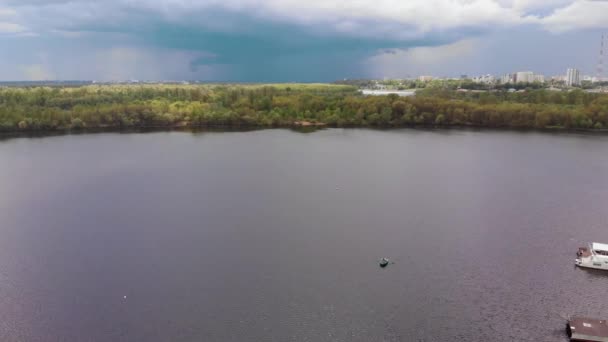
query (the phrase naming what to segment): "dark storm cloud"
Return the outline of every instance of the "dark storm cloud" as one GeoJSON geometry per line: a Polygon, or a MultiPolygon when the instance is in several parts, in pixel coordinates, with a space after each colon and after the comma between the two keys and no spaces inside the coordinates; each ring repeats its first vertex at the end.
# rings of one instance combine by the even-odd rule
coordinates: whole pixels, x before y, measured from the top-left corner
{"type": "MultiPolygon", "coordinates": [[[[426,1],[377,0],[373,2],[347,2],[336,0],[208,0],[204,1],[184,0],[5,0],[0,6],[0,44],[11,47],[0,52],[0,78],[48,76],[59,78],[178,78],[182,79],[213,78],[248,81],[324,81],[347,77],[380,76],[372,61],[386,61],[385,54],[399,59],[403,51],[409,51],[409,65],[421,64],[429,70],[444,70],[449,60],[418,57],[434,51],[450,51],[446,54],[455,58],[466,56],[476,63],[458,63],[458,68],[473,70],[490,54],[487,42],[519,26],[532,33],[531,37],[554,36],[549,32],[577,31],[577,27],[594,28],[606,21],[595,17],[607,3],[567,0],[468,0],[456,1],[446,0],[426,1]],[[588,20],[580,23],[570,17],[586,13],[588,20]],[[412,50],[437,46],[439,50],[412,50]],[[453,45],[462,40],[470,43],[453,45]]],[[[509,64],[496,59],[487,72],[500,72],[509,64]]],[[[388,64],[396,71],[407,66],[393,60],[388,64]]],[[[524,45],[532,41],[523,33],[520,37],[524,45]]],[[[391,70],[384,68],[381,72],[391,74],[391,70]]],[[[575,32],[567,39],[577,39],[575,32]]],[[[516,47],[518,42],[505,42],[516,47]]]]}

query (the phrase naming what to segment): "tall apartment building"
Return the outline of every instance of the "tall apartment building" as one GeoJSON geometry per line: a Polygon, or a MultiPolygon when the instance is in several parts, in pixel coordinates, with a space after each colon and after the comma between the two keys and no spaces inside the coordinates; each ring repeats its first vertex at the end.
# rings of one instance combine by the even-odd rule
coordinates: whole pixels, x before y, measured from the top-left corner
{"type": "Polygon", "coordinates": [[[515,83],[515,74],[506,74],[502,76],[501,75],[500,82],[501,84],[505,84],[509,83],[511,84],[515,83]]]}
{"type": "Polygon", "coordinates": [[[545,83],[545,76],[541,74],[534,74],[534,82],[545,83]]]}
{"type": "Polygon", "coordinates": [[[527,71],[523,72],[517,72],[516,75],[516,80],[514,80],[518,83],[530,83],[534,82],[534,73],[530,71],[527,71]]]}
{"type": "Polygon", "coordinates": [[[424,82],[429,82],[435,79],[434,78],[433,76],[419,76],[418,79],[419,81],[424,82]]]}
{"type": "Polygon", "coordinates": [[[491,74],[487,74],[482,76],[474,77],[472,80],[477,83],[492,84],[496,82],[496,78],[492,75],[491,74]]]}
{"type": "Polygon", "coordinates": [[[580,79],[580,73],[578,69],[573,68],[569,68],[570,69],[567,69],[566,79],[565,77],[566,85],[569,86],[578,86],[581,84],[580,79]]]}

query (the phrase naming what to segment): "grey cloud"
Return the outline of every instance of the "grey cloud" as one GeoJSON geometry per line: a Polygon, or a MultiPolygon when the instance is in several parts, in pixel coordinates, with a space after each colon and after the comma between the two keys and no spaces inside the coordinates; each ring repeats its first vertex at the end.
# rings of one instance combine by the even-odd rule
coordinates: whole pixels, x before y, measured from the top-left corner
{"type": "MultiPolygon", "coordinates": [[[[14,37],[8,44],[16,45],[29,39],[30,47],[16,50],[12,59],[0,59],[0,66],[9,69],[19,63],[29,65],[29,73],[64,78],[79,75],[97,78],[127,76],[128,70],[102,63],[97,56],[120,56],[126,65],[134,60],[142,61],[132,68],[136,78],[180,76],[184,78],[208,77],[209,75],[237,80],[313,80],[372,75],[382,69],[363,62],[380,53],[399,57],[402,52],[415,47],[447,46],[471,37],[483,42],[527,23],[524,30],[538,32],[543,22],[550,22],[557,27],[576,28],[577,22],[568,21],[565,26],[561,17],[575,0],[556,0],[549,3],[538,0],[513,1],[469,0],[458,1],[438,0],[439,6],[432,7],[427,0],[377,0],[373,2],[345,2],[337,0],[209,0],[205,1],[183,0],[5,0],[2,5],[15,13],[10,23],[24,28],[24,32],[38,37],[14,37]],[[33,55],[38,51],[46,51],[50,57],[45,63],[35,59],[23,63],[17,55],[33,55]],[[516,4],[523,9],[548,11],[545,17],[522,14],[515,9],[516,4]],[[106,67],[74,68],[78,73],[70,71],[69,64],[105,65],[106,67]],[[140,63],[156,67],[138,68],[140,63]],[[168,62],[161,64],[155,54],[168,62]],[[167,70],[160,73],[154,68],[167,70]]],[[[484,59],[476,56],[492,52],[480,49],[466,58],[484,65],[484,59]]],[[[453,67],[461,69],[468,65],[466,59],[453,67]]],[[[519,39],[526,42],[538,39],[522,35],[519,39]]],[[[443,61],[434,61],[436,65],[448,65],[443,61]]],[[[489,67],[486,73],[500,68],[489,67]]],[[[400,63],[395,63],[393,68],[401,68],[400,63]]],[[[514,41],[505,44],[513,47],[514,41]]]]}

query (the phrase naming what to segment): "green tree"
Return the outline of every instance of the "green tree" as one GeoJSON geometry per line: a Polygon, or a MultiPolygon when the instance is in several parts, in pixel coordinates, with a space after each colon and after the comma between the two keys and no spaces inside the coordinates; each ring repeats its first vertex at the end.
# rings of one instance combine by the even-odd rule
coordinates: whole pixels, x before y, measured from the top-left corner
{"type": "Polygon", "coordinates": [[[446,120],[444,115],[442,114],[441,114],[437,116],[435,120],[435,124],[438,125],[443,125],[445,123],[445,119],[446,120]]]}
{"type": "Polygon", "coordinates": [[[79,118],[73,118],[71,121],[70,127],[74,129],[78,129],[86,127],[85,126],[84,122],[79,118]]]}

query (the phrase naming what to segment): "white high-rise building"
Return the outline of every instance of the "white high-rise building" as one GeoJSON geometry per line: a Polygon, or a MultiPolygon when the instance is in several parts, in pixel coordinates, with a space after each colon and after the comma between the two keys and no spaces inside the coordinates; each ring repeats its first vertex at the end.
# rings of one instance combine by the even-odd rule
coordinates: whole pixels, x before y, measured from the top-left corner
{"type": "Polygon", "coordinates": [[[516,75],[516,82],[519,83],[530,83],[534,82],[534,73],[530,71],[526,71],[524,72],[517,72],[516,75]]]}
{"type": "Polygon", "coordinates": [[[587,81],[593,83],[599,82],[599,79],[597,78],[599,77],[586,75],[582,77],[582,81],[587,81]]]}
{"type": "Polygon", "coordinates": [[[500,80],[500,83],[504,84],[511,83],[515,83],[515,75],[513,74],[506,74],[502,76],[500,80]]]}
{"type": "Polygon", "coordinates": [[[419,76],[418,79],[419,81],[424,82],[429,82],[434,80],[434,77],[432,76],[419,76]]]}
{"type": "Polygon", "coordinates": [[[534,77],[534,82],[545,83],[545,76],[541,74],[535,74],[534,77]]]}
{"type": "Polygon", "coordinates": [[[493,75],[487,74],[485,75],[484,75],[476,77],[473,78],[472,81],[477,83],[492,84],[496,82],[496,78],[493,75]]]}
{"type": "Polygon", "coordinates": [[[580,79],[580,73],[578,69],[573,68],[569,68],[568,70],[567,68],[566,81],[566,85],[569,86],[577,86],[581,84],[580,79]]]}

